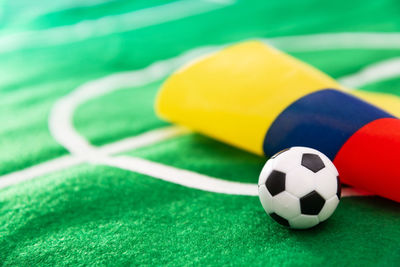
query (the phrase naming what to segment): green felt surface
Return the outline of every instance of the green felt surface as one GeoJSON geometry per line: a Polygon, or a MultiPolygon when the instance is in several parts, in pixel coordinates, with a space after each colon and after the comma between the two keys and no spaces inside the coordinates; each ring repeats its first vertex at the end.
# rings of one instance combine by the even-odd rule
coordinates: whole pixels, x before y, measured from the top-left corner
{"type": "MultiPolygon", "coordinates": [[[[287,36],[314,36],[321,33],[339,34],[345,32],[352,34],[353,46],[339,48],[341,43],[352,43],[342,35],[326,40],[337,43],[327,48],[298,49],[297,42],[276,42],[278,47],[339,79],[388,60],[396,61],[400,54],[400,12],[398,1],[339,1],[323,3],[319,1],[200,1],[122,0],[46,1],[8,0],[0,3],[0,265],[13,266],[48,265],[212,265],[305,266],[316,265],[339,266],[400,266],[400,204],[376,197],[344,197],[335,213],[326,223],[308,231],[292,231],[279,226],[265,214],[257,197],[214,193],[186,187],[133,171],[124,170],[88,160],[41,174],[34,174],[26,181],[18,182],[18,178],[28,175],[19,171],[55,160],[55,165],[60,165],[60,157],[76,159],[50,129],[49,119],[58,101],[81,86],[114,74],[124,74],[137,80],[126,82],[120,77],[107,83],[116,90],[81,102],[73,111],[71,122],[76,133],[96,147],[108,145],[157,129],[162,129],[169,125],[155,116],[153,104],[157,91],[167,75],[190,59],[177,63],[172,59],[199,47],[224,45],[254,38],[275,38],[287,36]],[[380,46],[365,48],[355,33],[374,33],[368,43],[391,43],[388,47],[380,46]],[[145,67],[164,59],[164,66],[150,73],[145,67]],[[9,176],[14,184],[6,187],[4,181],[10,182],[9,176]],[[171,3],[169,10],[161,4],[171,3]],[[394,33],[389,38],[381,33],[394,33]],[[157,75],[157,71],[165,71],[164,75],[157,75]]],[[[139,158],[228,181],[255,183],[265,159],[239,150],[197,134],[190,133],[169,138],[134,149],[129,147],[116,153],[122,157],[139,158]]],[[[400,95],[400,75],[394,75],[361,85],[362,90],[385,92],[400,95]]],[[[400,68],[397,63],[389,71],[400,68]]],[[[98,84],[93,90],[101,90],[98,84]]]]}
{"type": "Polygon", "coordinates": [[[294,231],[283,228],[266,217],[256,198],[252,197],[223,195],[193,190],[133,173],[107,167],[85,165],[55,174],[49,175],[31,183],[4,190],[1,197],[2,209],[0,214],[5,224],[0,234],[5,237],[0,242],[3,249],[0,255],[6,264],[28,265],[32,264],[77,264],[88,263],[111,264],[142,263],[155,265],[212,264],[303,265],[316,264],[339,265],[343,264],[356,265],[379,264],[383,266],[393,265],[400,260],[398,252],[398,204],[378,198],[343,199],[336,214],[323,225],[308,231],[294,231]]]}

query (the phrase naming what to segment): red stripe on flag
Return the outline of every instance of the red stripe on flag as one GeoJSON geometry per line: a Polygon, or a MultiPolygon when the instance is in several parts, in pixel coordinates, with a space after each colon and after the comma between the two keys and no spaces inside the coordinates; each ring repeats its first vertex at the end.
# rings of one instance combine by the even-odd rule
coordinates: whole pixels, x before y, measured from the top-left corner
{"type": "Polygon", "coordinates": [[[346,142],[336,155],[334,162],[339,172],[342,182],[377,194],[378,195],[400,202],[400,120],[392,118],[383,118],[368,123],[352,135],[346,142]]]}

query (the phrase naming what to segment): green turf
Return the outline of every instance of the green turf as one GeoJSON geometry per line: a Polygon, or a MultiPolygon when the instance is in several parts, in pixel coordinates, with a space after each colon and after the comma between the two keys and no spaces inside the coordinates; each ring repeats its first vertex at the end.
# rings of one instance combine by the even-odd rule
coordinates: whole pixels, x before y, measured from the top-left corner
{"type": "MultiPolygon", "coordinates": [[[[343,198],[336,213],[325,223],[309,231],[290,231],[281,227],[268,218],[256,197],[227,195],[196,190],[117,168],[86,163],[43,175],[30,181],[0,189],[0,265],[10,266],[55,265],[170,265],[307,266],[316,265],[339,266],[400,266],[400,216],[398,204],[376,197],[361,197],[343,198]]],[[[71,31],[60,37],[72,40],[57,44],[50,44],[57,39],[40,39],[42,34],[57,27],[67,27],[85,20],[92,20],[129,13],[177,1],[145,0],[132,1],[122,0],[46,1],[8,0],[0,4],[0,180],[3,175],[68,155],[68,151],[53,138],[49,130],[48,119],[55,102],[87,82],[120,72],[139,71],[157,61],[170,59],[197,48],[212,45],[223,45],[249,39],[337,32],[400,32],[400,9],[397,1],[341,1],[330,2],[312,1],[198,1],[196,5],[225,5],[218,9],[188,17],[125,31],[116,26],[113,33],[78,39],[79,33],[71,31]],[[13,34],[26,37],[13,45],[13,34]]],[[[72,123],[78,133],[95,146],[105,145],[169,125],[155,116],[153,104],[157,91],[165,77],[136,87],[129,86],[89,100],[75,110],[72,123]]],[[[227,180],[254,183],[265,160],[197,134],[187,134],[134,150],[123,151],[121,155],[138,157],[175,167],[227,180]]],[[[372,64],[400,56],[400,47],[387,49],[342,49],[295,51],[289,53],[337,78],[355,73],[372,64]]],[[[362,89],[400,95],[399,77],[363,85],[362,89]]],[[[150,16],[134,16],[142,23],[158,18],[150,16]]],[[[87,34],[103,30],[89,28],[87,34]]]]}
{"type": "Polygon", "coordinates": [[[188,264],[203,265],[246,265],[250,263],[256,265],[307,265],[314,264],[355,266],[377,264],[383,266],[394,266],[400,259],[398,243],[400,216],[397,204],[378,198],[344,199],[333,217],[321,226],[309,231],[292,231],[282,227],[269,219],[259,204],[257,198],[223,195],[193,190],[133,173],[107,167],[84,165],[3,191],[0,198],[1,234],[4,238],[0,242],[0,258],[7,265],[52,265],[62,263],[66,265],[99,264],[113,265],[118,264],[184,265],[188,264]]]}
{"type": "Polygon", "coordinates": [[[143,133],[150,129],[162,127],[168,124],[161,120],[155,115],[153,107],[156,93],[161,83],[157,82],[138,88],[128,88],[120,90],[111,94],[107,94],[99,98],[89,101],[77,109],[74,119],[74,123],[77,130],[95,145],[102,145],[120,140],[122,138],[129,137],[143,133]],[[99,129],[103,128],[106,121],[108,130],[101,135],[98,134],[99,129]],[[130,114],[129,118],[127,120],[127,114],[130,114]],[[86,123],[91,120],[90,124],[86,123]]]}
{"type": "Polygon", "coordinates": [[[394,79],[389,79],[376,83],[365,86],[364,89],[370,91],[379,91],[392,94],[399,95],[400,95],[400,89],[399,91],[400,85],[400,79],[398,78],[392,78],[394,79]]]}
{"type": "MultiPolygon", "coordinates": [[[[376,52],[370,50],[358,49],[347,49],[345,50],[329,50],[306,52],[299,52],[291,53],[293,56],[311,64],[315,67],[330,75],[331,77],[338,78],[348,75],[350,73],[356,73],[372,62],[379,62],[399,56],[399,50],[385,50],[376,52]]],[[[384,87],[376,87],[375,91],[385,91],[384,87]]],[[[391,93],[396,93],[395,87],[391,93]]]]}
{"type": "Polygon", "coordinates": [[[197,134],[192,134],[179,138],[175,138],[155,145],[150,148],[144,148],[135,150],[125,154],[146,159],[183,169],[191,170],[208,175],[221,178],[228,180],[252,183],[256,183],[260,172],[265,162],[265,158],[248,153],[197,134]],[[218,166],[215,165],[218,161],[218,166]]]}

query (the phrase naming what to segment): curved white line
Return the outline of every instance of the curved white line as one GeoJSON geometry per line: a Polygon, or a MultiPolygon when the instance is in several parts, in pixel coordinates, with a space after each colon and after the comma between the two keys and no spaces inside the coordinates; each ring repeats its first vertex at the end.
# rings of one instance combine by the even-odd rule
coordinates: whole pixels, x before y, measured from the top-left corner
{"type": "MultiPolygon", "coordinates": [[[[102,157],[98,156],[91,163],[102,164],[139,173],[187,187],[211,192],[238,195],[256,196],[258,193],[256,184],[240,183],[203,175],[192,171],[184,170],[158,163],[152,162],[147,160],[125,156],[120,156],[111,158],[106,156],[102,157]]],[[[1,176],[0,183],[0,189],[33,179],[39,176],[45,175],[51,172],[60,171],[78,165],[87,161],[87,159],[78,156],[68,155],[19,171],[7,175],[1,176]]],[[[352,188],[342,188],[342,197],[361,196],[374,195],[365,191],[352,188]]]]}
{"type": "MultiPolygon", "coordinates": [[[[218,50],[225,46],[207,46],[192,50],[177,57],[155,63],[144,69],[113,74],[84,84],[65,97],[56,102],[50,115],[49,127],[52,134],[57,141],[72,153],[91,153],[94,148],[90,143],[75,130],[71,123],[74,110],[83,103],[91,99],[104,95],[113,91],[131,87],[144,85],[161,79],[188,62],[199,57],[218,50]]],[[[370,82],[392,76],[398,73],[398,59],[385,62],[376,66],[372,64],[371,69],[368,68],[363,72],[355,76],[353,75],[338,79],[346,85],[356,84],[359,86],[366,82],[370,82]]],[[[291,43],[294,37],[288,37],[286,40],[283,36],[279,41],[282,46],[284,40],[291,43]]],[[[305,43],[309,42],[309,36],[305,36],[305,43]]],[[[317,39],[321,38],[321,35],[317,35],[317,39]]],[[[301,39],[299,36],[295,38],[301,39]]]]}
{"type": "MultiPolygon", "coordinates": [[[[147,175],[162,180],[183,186],[195,189],[211,192],[235,195],[258,196],[258,188],[257,184],[253,184],[230,181],[201,174],[191,171],[181,169],[140,158],[124,156],[119,156],[115,157],[108,157],[100,158],[94,163],[102,164],[142,174],[147,175]]],[[[362,190],[347,187],[342,189],[342,197],[363,196],[374,195],[362,190]]]]}
{"type": "Polygon", "coordinates": [[[96,149],[86,139],[77,132],[73,126],[73,114],[77,107],[83,103],[92,99],[114,91],[140,86],[159,80],[165,77],[173,71],[189,61],[197,57],[217,50],[220,47],[207,46],[192,50],[178,57],[167,60],[157,62],[141,70],[130,71],[114,74],[92,81],[86,83],[76,89],[66,96],[58,100],[51,111],[49,119],[49,128],[51,133],[55,140],[68,150],[71,154],[92,154],[96,149]]]}
{"type": "Polygon", "coordinates": [[[400,58],[393,58],[391,59],[382,61],[368,66],[364,68],[360,71],[356,73],[338,79],[339,82],[348,87],[353,88],[359,87],[378,81],[386,80],[400,76],[400,58]]]}
{"type": "MultiPolygon", "coordinates": [[[[188,187],[197,188],[213,192],[239,194],[240,189],[244,184],[242,195],[254,195],[254,185],[249,184],[237,183],[197,174],[191,176],[194,172],[186,171],[145,160],[127,157],[118,157],[116,161],[113,158],[105,157],[108,153],[117,153],[142,146],[154,143],[148,140],[163,140],[163,135],[154,134],[150,133],[148,138],[144,138],[141,142],[139,137],[135,137],[108,145],[103,148],[103,152],[99,153],[102,149],[97,148],[91,145],[86,139],[76,132],[72,125],[72,118],[74,110],[82,103],[110,92],[132,86],[144,85],[159,80],[189,61],[197,57],[220,49],[223,46],[214,46],[195,49],[175,58],[155,63],[143,70],[119,73],[86,83],[65,97],[56,102],[49,119],[49,123],[51,132],[57,141],[68,149],[71,153],[79,155],[87,160],[138,172],[183,185],[188,187]],[[176,180],[175,176],[182,177],[180,176],[192,178],[184,182],[176,180]],[[214,186],[203,185],[204,181],[210,181],[214,186]],[[135,163],[134,168],[129,164],[135,163]],[[210,178],[213,180],[203,179],[205,178],[210,178]],[[140,167],[141,164],[147,167],[140,167]],[[168,175],[162,173],[166,171],[168,175]]],[[[61,166],[64,160],[58,163],[56,160],[47,163],[50,165],[31,171],[28,169],[15,173],[16,180],[25,180],[20,178],[36,175],[42,175],[57,169],[55,166],[58,164],[61,166]]],[[[361,195],[365,194],[352,189],[343,189],[343,196],[361,195]]],[[[281,39],[292,42],[293,38],[281,39]]],[[[180,132],[181,130],[175,129],[174,131],[180,132]]]]}
{"type": "Polygon", "coordinates": [[[219,193],[238,195],[243,195],[254,196],[258,195],[258,191],[257,184],[251,184],[235,182],[208,176],[194,172],[177,168],[135,157],[121,156],[114,157],[100,158],[95,163],[109,165],[110,166],[146,175],[176,184],[191,188],[197,189],[210,192],[219,193]]]}

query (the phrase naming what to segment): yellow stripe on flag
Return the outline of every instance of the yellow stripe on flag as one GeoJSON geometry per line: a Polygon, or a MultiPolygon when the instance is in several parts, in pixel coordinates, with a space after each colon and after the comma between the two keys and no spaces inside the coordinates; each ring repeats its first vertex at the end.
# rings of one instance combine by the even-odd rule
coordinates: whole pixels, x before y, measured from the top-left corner
{"type": "Polygon", "coordinates": [[[338,88],[338,84],[329,77],[308,65],[265,44],[257,41],[252,41],[239,44],[222,50],[185,67],[174,74],[167,80],[159,93],[156,105],[156,110],[161,117],[169,121],[187,126],[197,131],[236,146],[262,155],[262,145],[265,134],[270,125],[281,112],[294,101],[307,94],[320,89],[329,87],[338,88]]]}

